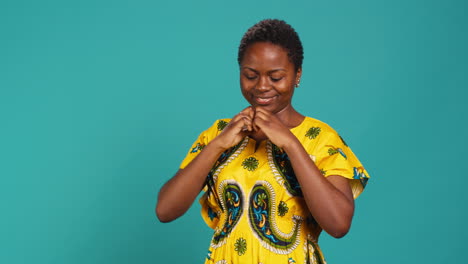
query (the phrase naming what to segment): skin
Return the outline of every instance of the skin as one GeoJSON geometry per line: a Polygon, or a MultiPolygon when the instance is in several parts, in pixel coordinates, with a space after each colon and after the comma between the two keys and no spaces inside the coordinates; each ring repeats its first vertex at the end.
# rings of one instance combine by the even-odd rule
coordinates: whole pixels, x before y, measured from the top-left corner
{"type": "Polygon", "coordinates": [[[156,208],[157,217],[162,222],[169,222],[183,215],[189,208],[199,193],[203,186],[206,176],[216,160],[222,152],[238,143],[247,135],[257,141],[257,146],[264,140],[268,139],[287,153],[290,159],[292,167],[301,186],[305,201],[309,210],[322,229],[334,237],[338,238],[343,236],[349,231],[354,211],[354,201],[351,189],[347,179],[337,174],[324,178],[297,138],[292,133],[290,129],[299,125],[305,117],[294,109],[291,103],[295,85],[299,82],[303,69],[296,69],[289,59],[286,50],[280,46],[266,42],[258,42],[250,45],[245,52],[240,68],[240,83],[242,94],[251,105],[237,114],[220,134],[208,144],[194,160],[165,184],[160,191],[156,208]]]}

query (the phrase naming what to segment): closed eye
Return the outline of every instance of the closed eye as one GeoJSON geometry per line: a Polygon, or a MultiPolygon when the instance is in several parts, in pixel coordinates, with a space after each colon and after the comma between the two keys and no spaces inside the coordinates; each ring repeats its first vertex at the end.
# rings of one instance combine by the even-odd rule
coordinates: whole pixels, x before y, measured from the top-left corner
{"type": "Polygon", "coordinates": [[[277,82],[281,80],[282,79],[284,78],[282,77],[277,78],[271,77],[270,78],[273,82],[277,82]]]}
{"type": "Polygon", "coordinates": [[[252,80],[256,79],[257,76],[253,75],[254,76],[245,75],[245,76],[248,80],[252,80]]]}

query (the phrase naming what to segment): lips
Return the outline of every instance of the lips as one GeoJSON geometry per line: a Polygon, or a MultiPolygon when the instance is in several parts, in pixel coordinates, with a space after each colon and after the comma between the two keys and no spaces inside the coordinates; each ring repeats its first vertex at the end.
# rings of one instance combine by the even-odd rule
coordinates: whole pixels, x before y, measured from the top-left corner
{"type": "Polygon", "coordinates": [[[260,105],[267,105],[273,102],[277,96],[266,97],[264,96],[262,97],[253,97],[255,98],[255,102],[260,105]]]}

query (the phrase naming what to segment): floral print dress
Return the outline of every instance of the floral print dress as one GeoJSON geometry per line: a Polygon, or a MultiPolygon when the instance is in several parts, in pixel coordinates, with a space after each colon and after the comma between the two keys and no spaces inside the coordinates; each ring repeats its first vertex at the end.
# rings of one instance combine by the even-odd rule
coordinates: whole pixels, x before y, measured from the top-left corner
{"type": "MultiPolygon", "coordinates": [[[[261,263],[265,264],[290,263],[326,263],[317,242],[319,235],[322,230],[308,210],[304,200],[300,186],[295,176],[287,154],[268,140],[263,140],[256,149],[256,141],[247,136],[237,145],[222,153],[207,176],[203,195],[200,200],[202,207],[201,213],[204,220],[214,231],[207,254],[205,263],[227,264],[242,263],[261,263]]],[[[342,138],[329,125],[315,119],[306,116],[300,125],[291,129],[324,176],[339,175],[348,179],[355,199],[363,190],[369,177],[367,172],[342,138]]],[[[180,168],[187,166],[200,152],[203,148],[223,130],[230,119],[217,120],[207,131],[202,132],[189,151],[180,168]]]]}

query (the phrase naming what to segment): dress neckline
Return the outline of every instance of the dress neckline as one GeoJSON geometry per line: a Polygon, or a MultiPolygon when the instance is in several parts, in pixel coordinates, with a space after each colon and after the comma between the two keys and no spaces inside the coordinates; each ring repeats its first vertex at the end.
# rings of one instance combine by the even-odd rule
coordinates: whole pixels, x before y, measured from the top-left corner
{"type": "Polygon", "coordinates": [[[289,129],[292,133],[293,132],[299,128],[302,127],[308,117],[306,116],[304,116],[303,119],[300,124],[294,127],[289,129]]]}

